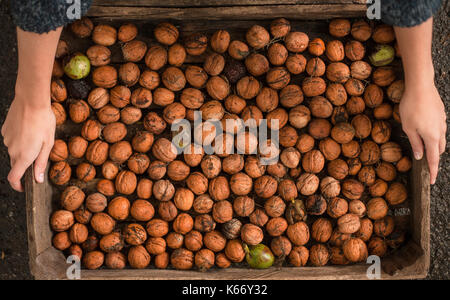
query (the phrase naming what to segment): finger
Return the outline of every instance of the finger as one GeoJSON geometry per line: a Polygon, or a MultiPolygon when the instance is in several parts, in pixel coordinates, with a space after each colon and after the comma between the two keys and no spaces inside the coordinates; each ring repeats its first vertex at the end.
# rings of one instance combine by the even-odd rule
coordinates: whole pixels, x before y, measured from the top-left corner
{"type": "Polygon", "coordinates": [[[425,139],[426,155],[430,172],[430,183],[433,184],[435,183],[438,172],[439,164],[439,141],[434,139],[427,139],[426,141],[425,139]]]}
{"type": "Polygon", "coordinates": [[[34,172],[35,180],[39,183],[43,183],[44,181],[45,174],[45,170],[47,166],[48,159],[52,148],[49,144],[44,144],[39,154],[34,163],[34,172]]]}
{"type": "Polygon", "coordinates": [[[417,160],[421,160],[423,156],[424,149],[423,148],[423,143],[421,138],[419,134],[414,130],[415,131],[411,131],[405,132],[407,135],[409,139],[412,149],[414,157],[417,160]]]}
{"type": "Polygon", "coordinates": [[[12,163],[12,167],[9,173],[7,178],[10,184],[13,189],[19,192],[23,192],[23,187],[21,183],[21,179],[23,176],[26,170],[31,164],[31,162],[27,162],[22,160],[14,160],[13,158],[12,163]]]}
{"type": "Polygon", "coordinates": [[[444,133],[441,137],[439,144],[439,154],[441,155],[445,152],[446,148],[446,137],[444,133]]]}

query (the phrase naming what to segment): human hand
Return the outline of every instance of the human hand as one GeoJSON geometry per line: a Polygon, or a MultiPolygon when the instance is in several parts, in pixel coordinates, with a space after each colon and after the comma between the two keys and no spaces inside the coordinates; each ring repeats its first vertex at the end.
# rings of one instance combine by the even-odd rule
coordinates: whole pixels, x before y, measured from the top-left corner
{"type": "Polygon", "coordinates": [[[439,162],[439,156],[445,152],[446,144],[446,131],[447,129],[445,108],[431,76],[428,80],[424,80],[417,84],[406,85],[404,93],[399,108],[403,131],[407,134],[416,160],[420,160],[423,156],[425,146],[427,160],[430,172],[431,185],[435,183],[438,172],[439,162]]]}
{"type": "Polygon", "coordinates": [[[55,124],[55,117],[51,109],[50,93],[48,85],[47,87],[39,89],[16,88],[16,94],[8,112],[6,119],[2,127],[1,132],[10,157],[11,169],[7,178],[12,188],[22,193],[23,187],[21,183],[21,179],[29,166],[34,162],[34,172],[35,180],[41,184],[44,180],[44,175],[49,155],[54,143],[55,124]]]}

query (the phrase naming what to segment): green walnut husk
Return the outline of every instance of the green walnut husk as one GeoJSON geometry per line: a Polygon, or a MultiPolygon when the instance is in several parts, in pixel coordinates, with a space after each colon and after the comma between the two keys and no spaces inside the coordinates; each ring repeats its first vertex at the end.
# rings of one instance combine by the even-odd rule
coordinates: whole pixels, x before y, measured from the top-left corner
{"type": "Polygon", "coordinates": [[[75,53],[66,59],[64,63],[64,71],[66,75],[72,79],[78,80],[84,78],[88,76],[90,72],[90,62],[88,57],[80,53],[75,53]]]}
{"type": "Polygon", "coordinates": [[[395,49],[392,47],[388,45],[378,45],[376,48],[375,52],[374,52],[369,56],[370,62],[371,60],[372,65],[377,66],[375,67],[385,66],[389,64],[394,60],[395,56],[395,49]]]}
{"type": "Polygon", "coordinates": [[[268,247],[263,244],[257,244],[259,245],[252,246],[244,245],[244,249],[246,253],[246,260],[248,264],[251,268],[260,269],[265,269],[271,267],[273,264],[275,259],[273,254],[269,247],[268,247]]]}

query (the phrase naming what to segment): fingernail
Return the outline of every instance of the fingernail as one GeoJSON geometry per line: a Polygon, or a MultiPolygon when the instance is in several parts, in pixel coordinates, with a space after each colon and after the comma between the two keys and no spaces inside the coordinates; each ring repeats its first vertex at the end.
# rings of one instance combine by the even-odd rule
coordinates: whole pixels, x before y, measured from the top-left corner
{"type": "Polygon", "coordinates": [[[432,185],[434,185],[436,183],[436,179],[432,179],[431,184],[432,185]]]}
{"type": "Polygon", "coordinates": [[[422,158],[422,153],[420,152],[414,152],[414,158],[417,160],[421,160],[422,158]]]}
{"type": "Polygon", "coordinates": [[[44,181],[44,173],[40,173],[38,177],[38,181],[39,183],[43,183],[44,181]]]}

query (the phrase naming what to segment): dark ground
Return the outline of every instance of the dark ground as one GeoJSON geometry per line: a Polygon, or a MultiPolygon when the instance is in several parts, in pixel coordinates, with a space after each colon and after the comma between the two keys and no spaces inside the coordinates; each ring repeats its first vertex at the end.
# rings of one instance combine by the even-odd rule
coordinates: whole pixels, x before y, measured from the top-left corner
{"type": "MultiPolygon", "coordinates": [[[[9,169],[9,159],[6,148],[1,143],[0,150],[0,279],[31,279],[28,264],[25,199],[24,194],[16,193],[10,188],[6,179],[9,169]]],[[[440,173],[437,182],[431,189],[431,265],[428,279],[450,279],[449,271],[450,267],[449,252],[449,230],[450,166],[449,143],[447,143],[447,152],[442,156],[440,173]]],[[[13,99],[17,65],[17,50],[14,25],[7,11],[6,0],[0,0],[0,54],[0,125],[4,121],[10,101],[13,99]]],[[[449,82],[450,62],[450,5],[447,0],[435,18],[434,31],[433,53],[435,64],[437,85],[448,112],[450,104],[450,86],[449,82]]],[[[446,140],[450,142],[450,129],[446,140]]],[[[449,124],[450,116],[447,121],[449,124]]]]}

